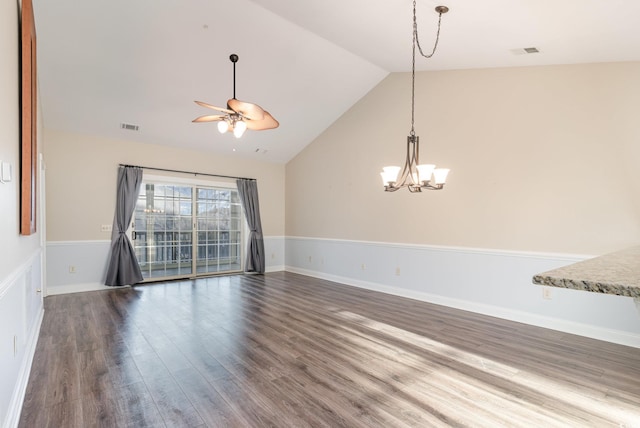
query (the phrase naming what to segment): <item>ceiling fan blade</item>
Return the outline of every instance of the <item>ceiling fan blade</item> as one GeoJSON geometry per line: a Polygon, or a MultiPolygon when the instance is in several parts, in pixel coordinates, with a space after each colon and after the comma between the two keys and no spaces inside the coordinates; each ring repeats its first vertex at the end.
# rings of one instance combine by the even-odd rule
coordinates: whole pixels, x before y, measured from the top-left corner
{"type": "Polygon", "coordinates": [[[244,117],[250,120],[262,120],[264,117],[264,111],[261,107],[256,104],[241,101],[234,98],[228,100],[227,105],[229,108],[240,114],[244,117]]]}
{"type": "Polygon", "coordinates": [[[230,114],[236,113],[235,112],[226,108],[217,107],[207,103],[199,101],[193,101],[197,104],[203,107],[204,107],[216,110],[230,114]]]}
{"type": "Polygon", "coordinates": [[[279,122],[272,116],[266,111],[264,111],[264,118],[261,120],[247,120],[245,121],[247,125],[247,129],[259,131],[260,130],[264,130],[277,128],[279,126],[279,122]]]}
{"type": "Polygon", "coordinates": [[[206,116],[201,116],[193,120],[192,122],[197,123],[205,122],[220,121],[222,120],[227,116],[223,115],[204,115],[206,116]]]}

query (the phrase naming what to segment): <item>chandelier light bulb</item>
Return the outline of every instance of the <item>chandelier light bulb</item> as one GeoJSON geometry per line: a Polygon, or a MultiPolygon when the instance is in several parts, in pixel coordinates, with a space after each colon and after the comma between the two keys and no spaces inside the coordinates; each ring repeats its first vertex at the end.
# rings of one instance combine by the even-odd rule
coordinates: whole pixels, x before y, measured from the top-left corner
{"type": "Polygon", "coordinates": [[[417,169],[419,178],[416,182],[416,183],[429,182],[431,179],[432,174],[434,169],[435,169],[435,165],[431,164],[424,164],[422,165],[417,165],[417,169]]]}
{"type": "Polygon", "coordinates": [[[242,136],[246,130],[247,127],[245,122],[241,120],[239,120],[235,123],[233,131],[235,137],[238,138],[242,137],[242,136]]]}
{"type": "Polygon", "coordinates": [[[438,168],[434,170],[433,169],[433,173],[435,184],[437,185],[441,185],[445,184],[447,176],[450,170],[451,169],[443,168],[438,168]]]}
{"type": "Polygon", "coordinates": [[[391,184],[397,182],[397,178],[401,168],[397,166],[386,166],[388,167],[383,167],[383,172],[380,173],[383,181],[384,186],[391,184]]]}
{"type": "Polygon", "coordinates": [[[218,131],[223,134],[227,132],[229,128],[229,123],[225,120],[221,120],[223,121],[218,122],[217,128],[218,126],[218,131]]]}

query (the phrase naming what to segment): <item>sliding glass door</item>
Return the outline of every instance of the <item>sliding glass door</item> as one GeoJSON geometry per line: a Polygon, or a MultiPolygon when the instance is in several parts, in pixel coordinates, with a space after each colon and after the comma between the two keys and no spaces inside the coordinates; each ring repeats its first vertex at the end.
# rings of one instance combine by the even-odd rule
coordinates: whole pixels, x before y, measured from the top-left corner
{"type": "Polygon", "coordinates": [[[244,220],[238,195],[236,188],[223,188],[195,185],[171,184],[144,182],[136,206],[132,235],[132,240],[144,278],[153,280],[242,271],[242,266],[244,220]]]}

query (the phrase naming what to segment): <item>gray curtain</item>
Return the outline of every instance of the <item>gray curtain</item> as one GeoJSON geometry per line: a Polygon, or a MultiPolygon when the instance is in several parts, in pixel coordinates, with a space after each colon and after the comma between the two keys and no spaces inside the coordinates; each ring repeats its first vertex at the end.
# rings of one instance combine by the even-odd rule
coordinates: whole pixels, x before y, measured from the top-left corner
{"type": "Polygon", "coordinates": [[[255,272],[261,274],[265,272],[265,254],[259,208],[257,182],[253,180],[237,179],[237,186],[241,202],[245,212],[246,218],[250,231],[248,242],[245,272],[255,272]]]}
{"type": "Polygon", "coordinates": [[[105,284],[109,286],[116,286],[131,285],[142,281],[143,277],[132,245],[125,232],[132,219],[137,199],[139,195],[143,174],[142,168],[120,166],[118,171],[116,208],[114,218],[109,261],[105,284]]]}

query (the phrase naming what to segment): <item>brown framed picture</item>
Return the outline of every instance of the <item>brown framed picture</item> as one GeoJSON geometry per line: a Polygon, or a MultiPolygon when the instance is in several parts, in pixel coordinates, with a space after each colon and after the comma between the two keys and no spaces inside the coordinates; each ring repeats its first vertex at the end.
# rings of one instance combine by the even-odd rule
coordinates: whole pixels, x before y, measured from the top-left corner
{"type": "Polygon", "coordinates": [[[36,220],[37,146],[37,90],[36,35],[33,9],[31,0],[22,0],[21,5],[21,133],[20,167],[21,187],[20,218],[20,234],[25,235],[30,235],[36,232],[36,220]]]}

